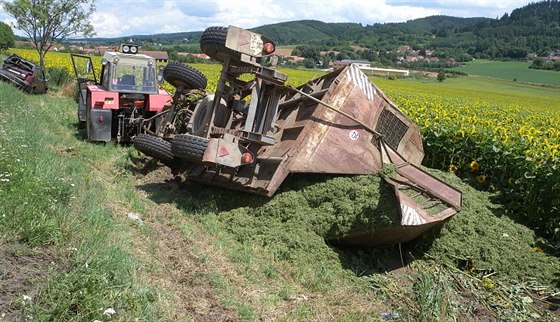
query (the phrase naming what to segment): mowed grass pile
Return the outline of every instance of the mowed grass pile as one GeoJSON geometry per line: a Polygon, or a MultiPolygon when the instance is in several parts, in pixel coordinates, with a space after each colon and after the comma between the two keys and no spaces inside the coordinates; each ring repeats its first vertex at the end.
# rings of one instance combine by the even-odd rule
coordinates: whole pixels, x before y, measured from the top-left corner
{"type": "MultiPolygon", "coordinates": [[[[261,202],[253,202],[250,206],[236,207],[243,194],[212,189],[212,199],[221,201],[213,217],[242,244],[250,243],[263,248],[276,260],[288,262],[296,267],[314,266],[305,279],[312,280],[319,278],[326,262],[333,261],[328,267],[340,267],[339,249],[327,242],[352,231],[370,231],[394,225],[397,221],[397,204],[389,186],[378,176],[331,177],[313,181],[309,176],[301,181],[294,175],[281,192],[269,200],[253,197],[261,202]],[[230,207],[234,208],[225,212],[218,209],[230,207]]],[[[557,257],[545,255],[541,250],[537,239],[531,230],[502,215],[502,209],[490,202],[490,194],[475,190],[452,174],[430,170],[439,177],[463,191],[463,209],[445,224],[441,230],[436,230],[409,244],[411,252],[424,259],[436,259],[455,267],[491,271],[502,277],[514,280],[534,279],[546,285],[558,285],[560,261],[557,257]]],[[[328,288],[335,285],[322,285],[328,288]]]]}
{"type": "MultiPolygon", "coordinates": [[[[533,231],[501,214],[503,210],[490,202],[490,194],[476,190],[463,182],[453,174],[430,170],[434,174],[462,190],[464,194],[463,209],[443,226],[406,245],[384,248],[348,248],[332,244],[330,240],[351,231],[373,230],[395,224],[396,203],[389,186],[378,176],[331,177],[327,176],[293,175],[273,198],[268,199],[201,185],[193,182],[187,184],[183,195],[173,201],[188,214],[198,218],[221,243],[229,258],[248,279],[257,280],[264,294],[278,284],[285,286],[275,291],[276,298],[290,299],[303,294],[311,298],[324,298],[325,304],[335,307],[345,301],[349,289],[355,297],[373,296],[376,301],[386,300],[383,310],[398,313],[406,320],[467,320],[476,318],[480,307],[487,307],[491,316],[503,319],[521,318],[530,319],[550,317],[548,313],[533,310],[528,297],[540,290],[556,290],[560,287],[558,271],[560,260],[543,252],[533,231]],[[410,264],[404,283],[393,275],[386,273],[401,266],[400,255],[404,264],[410,264]],[[340,301],[329,300],[328,296],[336,293],[340,301]]],[[[338,318],[375,320],[376,314],[362,312],[356,307],[350,307],[338,318]]],[[[308,303],[306,314],[293,316],[302,319],[322,319],[319,306],[308,303]]]]}
{"type": "Polygon", "coordinates": [[[0,298],[11,300],[0,307],[0,311],[7,320],[23,320],[28,319],[65,321],[74,320],[103,320],[103,311],[111,308],[130,321],[137,317],[146,317],[149,321],[154,315],[148,297],[149,289],[136,287],[134,281],[137,262],[128,254],[125,229],[113,220],[107,205],[108,196],[94,169],[101,168],[110,161],[104,159],[114,153],[115,147],[111,145],[75,145],[80,134],[75,126],[74,101],[49,95],[31,96],[4,82],[0,82],[0,256],[11,254],[15,271],[3,272],[0,281],[0,298]],[[51,262],[43,265],[28,267],[38,253],[47,255],[51,262]],[[9,294],[8,289],[26,293],[9,294]]]}

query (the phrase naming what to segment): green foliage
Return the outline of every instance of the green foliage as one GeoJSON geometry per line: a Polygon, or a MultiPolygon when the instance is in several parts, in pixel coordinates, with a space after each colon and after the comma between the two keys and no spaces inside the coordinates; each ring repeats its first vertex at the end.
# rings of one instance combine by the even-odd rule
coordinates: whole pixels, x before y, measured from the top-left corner
{"type": "Polygon", "coordinates": [[[4,11],[16,20],[16,29],[22,30],[31,40],[34,44],[35,48],[39,54],[39,62],[41,67],[44,67],[44,55],[51,47],[55,41],[67,38],[67,37],[80,34],[86,37],[93,35],[94,31],[89,19],[95,10],[93,0],[58,0],[42,1],[20,0],[2,2],[4,11]]]}
{"type": "Polygon", "coordinates": [[[417,321],[452,321],[454,315],[451,294],[453,293],[452,286],[452,281],[449,276],[438,268],[420,271],[414,284],[413,287],[417,303],[419,303],[419,307],[417,317],[417,321]]]}
{"type": "MultiPolygon", "coordinates": [[[[108,197],[89,164],[90,159],[100,151],[88,155],[89,143],[80,143],[75,136],[75,114],[67,112],[76,108],[75,101],[47,95],[35,96],[26,94],[11,85],[0,82],[0,194],[0,238],[3,250],[14,245],[50,254],[55,262],[43,271],[36,273],[48,277],[35,280],[14,281],[18,283],[33,283],[28,294],[33,297],[33,301],[23,306],[21,319],[28,315],[37,320],[78,321],[104,320],[103,310],[110,307],[115,309],[119,318],[123,320],[132,320],[139,316],[152,321],[159,318],[151,303],[155,300],[152,288],[138,286],[135,273],[139,267],[138,261],[131,256],[125,228],[114,220],[107,203],[108,197]]],[[[116,153],[114,145],[99,146],[105,156],[116,153]]],[[[34,266],[18,267],[21,272],[40,269],[34,266]]],[[[2,286],[14,280],[2,275],[2,286]]],[[[10,308],[2,307],[2,313],[10,313],[10,308]]],[[[22,262],[23,266],[34,265],[32,257],[30,263],[22,262]]]]}
{"type": "MultiPolygon", "coordinates": [[[[330,50],[343,51],[335,48],[352,44],[361,46],[381,52],[389,50],[393,51],[405,44],[410,45],[415,49],[427,48],[437,50],[443,54],[437,57],[462,56],[458,61],[468,61],[468,57],[485,58],[500,58],[523,59],[530,52],[542,52],[545,48],[549,51],[557,47],[560,39],[560,2],[556,0],[547,0],[526,5],[499,19],[479,18],[461,18],[445,16],[432,16],[408,21],[404,23],[393,23],[366,25],[347,23],[324,23],[319,21],[307,20],[288,22],[262,26],[253,30],[267,35],[281,44],[312,44],[322,47],[321,50],[330,50]]],[[[362,54],[361,59],[375,60],[362,54]]]]}
{"type": "Polygon", "coordinates": [[[254,31],[265,35],[274,40],[279,44],[294,44],[327,41],[338,38],[347,39],[357,32],[363,32],[363,28],[360,24],[354,23],[326,23],[314,20],[302,20],[290,22],[266,25],[252,29],[254,31]]]}
{"type": "Polygon", "coordinates": [[[47,77],[48,81],[51,86],[53,85],[60,86],[72,79],[71,78],[70,73],[66,67],[49,67],[46,69],[47,77]]]}
{"type": "Polygon", "coordinates": [[[15,38],[12,30],[10,26],[5,23],[0,21],[0,50],[4,50],[10,47],[13,47],[15,42],[15,38]]]}
{"type": "Polygon", "coordinates": [[[540,57],[535,59],[529,68],[535,69],[539,69],[550,70],[560,71],[560,61],[548,62],[547,62],[542,58],[540,57]]]}
{"type": "Polygon", "coordinates": [[[446,75],[444,71],[442,70],[440,70],[437,75],[437,79],[439,82],[443,82],[446,78],[446,75]]]}

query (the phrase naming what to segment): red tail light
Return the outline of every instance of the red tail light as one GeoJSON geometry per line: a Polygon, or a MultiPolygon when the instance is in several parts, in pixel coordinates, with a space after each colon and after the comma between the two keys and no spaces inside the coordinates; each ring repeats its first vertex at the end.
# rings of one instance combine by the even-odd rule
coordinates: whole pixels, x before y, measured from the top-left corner
{"type": "Polygon", "coordinates": [[[275,50],[275,48],[274,44],[270,43],[265,43],[263,47],[263,53],[266,54],[270,54],[274,52],[275,50]]]}
{"type": "Polygon", "coordinates": [[[242,154],[242,163],[246,164],[254,162],[253,161],[253,156],[250,152],[246,152],[242,154]]]}

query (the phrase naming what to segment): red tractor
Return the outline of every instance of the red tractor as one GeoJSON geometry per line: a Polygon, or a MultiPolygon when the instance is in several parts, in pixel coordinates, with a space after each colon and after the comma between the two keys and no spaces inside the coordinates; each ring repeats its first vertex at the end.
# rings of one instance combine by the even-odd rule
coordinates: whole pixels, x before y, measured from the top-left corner
{"type": "MultiPolygon", "coordinates": [[[[103,55],[101,65],[101,74],[98,81],[90,56],[72,54],[72,61],[78,84],[78,118],[80,122],[85,123],[87,130],[87,140],[107,142],[114,138],[119,142],[132,142],[135,136],[141,133],[155,133],[163,118],[163,108],[172,101],[171,95],[166,91],[158,87],[161,80],[156,64],[156,60],[152,57],[138,53],[138,46],[131,44],[122,44],[119,51],[108,51],[103,55]]],[[[164,77],[173,85],[179,89],[178,93],[185,90],[196,89],[205,89],[207,82],[206,77],[200,72],[186,65],[178,63],[170,63],[163,72],[164,77]]]]}

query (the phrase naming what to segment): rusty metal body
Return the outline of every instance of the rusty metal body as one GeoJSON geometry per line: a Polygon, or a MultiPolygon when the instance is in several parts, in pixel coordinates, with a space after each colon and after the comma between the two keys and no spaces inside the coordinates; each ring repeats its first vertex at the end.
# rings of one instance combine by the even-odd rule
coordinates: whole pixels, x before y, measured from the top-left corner
{"type": "Polygon", "coordinates": [[[213,27],[201,37],[201,46],[213,58],[222,62],[222,71],[215,95],[211,94],[197,104],[185,134],[178,134],[171,142],[171,151],[176,157],[188,160],[188,166],[182,170],[189,179],[221,187],[269,196],[274,194],[289,174],[310,173],[364,175],[381,173],[387,165],[395,166],[395,177],[383,176],[394,189],[401,215],[400,224],[374,231],[354,231],[333,241],[350,245],[372,245],[389,244],[409,241],[456,213],[461,207],[461,192],[425,172],[419,167],[424,155],[420,129],[375,85],[354,65],[332,72],[296,88],[284,85],[286,75],[274,70],[274,63],[267,59],[269,52],[263,48],[275,48],[269,39],[254,33],[230,26],[226,35],[224,30],[213,27]],[[246,82],[240,79],[241,74],[251,74],[254,78],[246,82]]]}
{"type": "MultiPolygon", "coordinates": [[[[369,174],[379,173],[386,163],[396,165],[397,178],[386,178],[387,182],[393,186],[401,212],[401,224],[374,231],[358,231],[336,239],[335,242],[350,245],[366,245],[371,246],[409,241],[453,215],[461,208],[461,192],[423,171],[419,166],[424,156],[420,132],[418,126],[405,116],[392,101],[361,72],[357,66],[352,65],[309,82],[297,89],[307,95],[293,91],[288,91],[280,97],[277,115],[274,121],[274,144],[260,146],[256,152],[256,160],[251,164],[233,168],[216,165],[219,155],[218,148],[207,148],[202,164],[194,165],[189,172],[189,178],[209,184],[243,191],[272,196],[290,173],[369,174]],[[445,206],[437,213],[429,216],[423,205],[418,203],[401,191],[403,187],[415,189],[445,206]],[[358,120],[360,124],[346,115],[358,120]]],[[[209,140],[218,144],[219,138],[209,140]]],[[[239,158],[240,152],[234,155],[239,158]]]]}
{"type": "MultiPolygon", "coordinates": [[[[261,146],[256,152],[256,162],[252,165],[227,171],[228,169],[201,164],[198,170],[190,173],[191,178],[213,184],[218,184],[231,188],[272,196],[289,173],[371,174],[380,171],[383,166],[378,137],[352,120],[320,103],[294,91],[288,91],[279,99],[278,110],[275,120],[274,144],[261,146]]],[[[355,65],[333,72],[301,86],[299,90],[312,94],[316,99],[344,112],[348,113],[382,134],[386,142],[407,160],[414,164],[419,164],[424,156],[419,129],[374,85],[367,78],[355,65]]],[[[204,161],[211,164],[213,160],[208,156],[204,161]]]]}

